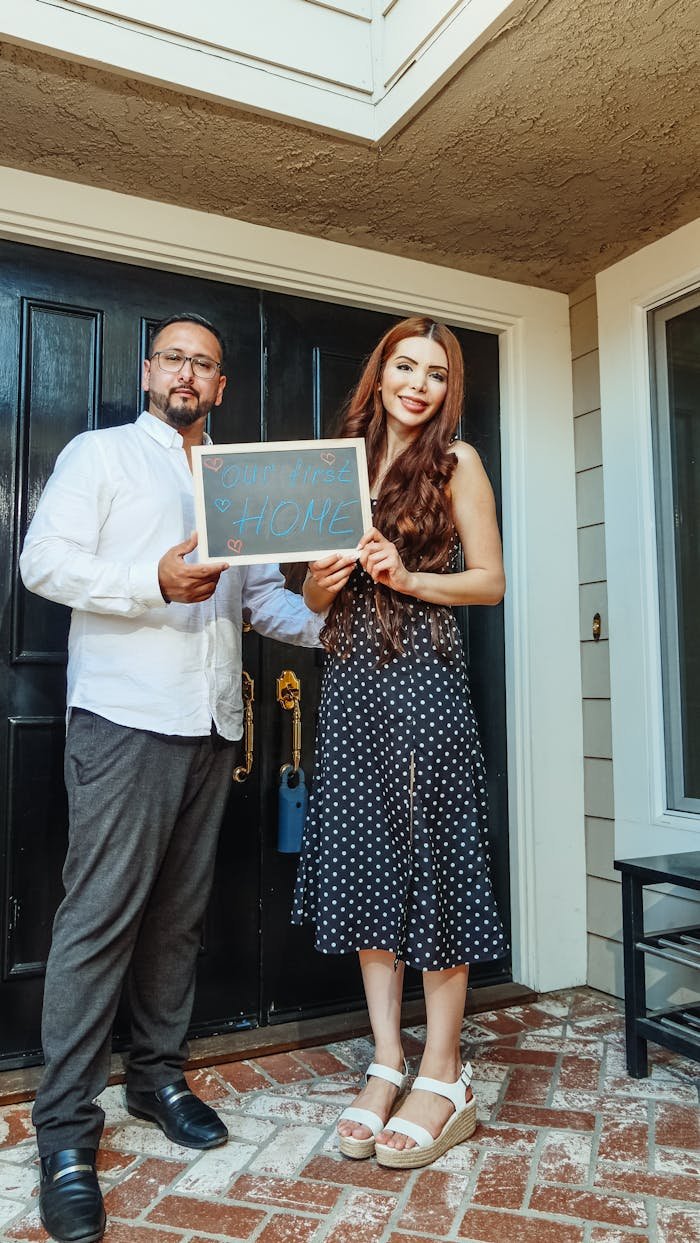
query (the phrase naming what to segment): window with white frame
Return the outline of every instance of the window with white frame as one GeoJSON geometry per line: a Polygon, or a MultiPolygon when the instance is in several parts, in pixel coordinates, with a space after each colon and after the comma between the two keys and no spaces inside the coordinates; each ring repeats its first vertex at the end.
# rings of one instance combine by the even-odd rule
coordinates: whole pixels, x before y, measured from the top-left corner
{"type": "Polygon", "coordinates": [[[655,468],[665,745],[668,809],[700,814],[700,291],[656,309],[650,316],[650,335],[655,383],[654,422],[655,468]]]}

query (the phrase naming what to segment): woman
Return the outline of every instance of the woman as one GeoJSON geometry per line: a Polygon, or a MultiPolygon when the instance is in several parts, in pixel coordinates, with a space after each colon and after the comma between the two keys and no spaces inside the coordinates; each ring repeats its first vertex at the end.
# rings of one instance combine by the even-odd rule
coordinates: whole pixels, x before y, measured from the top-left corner
{"type": "Polygon", "coordinates": [[[303,591],[309,607],[328,613],[321,637],[329,653],[322,687],[316,769],[295,894],[293,923],[314,922],[317,948],[326,954],[358,950],[375,1046],[365,1088],[339,1121],[340,1151],[355,1158],[375,1154],[384,1166],[425,1166],[476,1129],[475,1104],[469,1084],[471,1069],[460,1065],[460,1033],[465,1005],[469,962],[497,959],[507,950],[491,890],[485,846],[486,781],[458,630],[450,606],[499,603],[504,591],[502,555],[492,490],[475,449],[453,439],[463,404],[463,361],[458,341],[445,326],[415,316],[394,326],[375,347],[350,402],[340,435],[365,437],[375,524],[359,543],[359,565],[345,554],[311,563],[303,591]],[[404,964],[423,970],[428,1032],[419,1075],[405,1100],[405,1065],[399,1028],[404,964]]]}

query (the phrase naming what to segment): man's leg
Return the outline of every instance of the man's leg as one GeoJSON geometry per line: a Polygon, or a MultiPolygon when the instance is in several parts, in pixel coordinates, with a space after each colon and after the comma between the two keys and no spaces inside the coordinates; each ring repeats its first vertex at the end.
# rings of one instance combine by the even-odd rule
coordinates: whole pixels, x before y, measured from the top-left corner
{"type": "Polygon", "coordinates": [[[47,966],[42,1029],[45,1070],[33,1113],[41,1157],[72,1148],[95,1149],[99,1143],[105,1115],[93,1101],[108,1079],[111,1032],[122,983],[128,968],[143,912],[166,851],[173,826],[182,803],[195,742],[173,747],[159,736],[118,726],[88,712],[73,712],[67,736],[65,770],[70,820],[69,847],[63,876],[66,894],[55,919],[52,947],[47,966]]]}
{"type": "Polygon", "coordinates": [[[127,1068],[127,1107],[133,1115],[156,1122],[173,1142],[205,1150],[226,1142],[229,1132],[217,1113],[188,1090],[181,1068],[187,1055],[186,1032],[191,1017],[197,956],[203,919],[211,887],[220,822],[229,792],[235,752],[233,745],[214,737],[202,741],[193,760],[188,786],[173,833],[140,928],[128,983],[132,1013],[132,1049],[127,1068]]]}
{"type": "Polygon", "coordinates": [[[141,923],[129,974],[129,998],[132,1017],[132,1045],[127,1067],[128,1092],[153,1092],[180,1079],[187,1054],[186,1032],[190,1021],[194,996],[196,966],[204,917],[212,886],[219,830],[231,787],[231,779],[237,751],[236,746],[214,735],[201,740],[192,761],[189,778],[173,831],[141,923]]]}

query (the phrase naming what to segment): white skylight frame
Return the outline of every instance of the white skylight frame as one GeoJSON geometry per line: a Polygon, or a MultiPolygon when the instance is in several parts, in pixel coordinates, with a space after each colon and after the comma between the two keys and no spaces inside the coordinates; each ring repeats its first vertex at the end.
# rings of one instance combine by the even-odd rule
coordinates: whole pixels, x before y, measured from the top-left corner
{"type": "Polygon", "coordinates": [[[0,0],[0,36],[8,41],[182,91],[373,144],[382,143],[399,130],[446,82],[525,6],[525,0],[353,0],[205,0],[196,8],[187,0],[21,0],[0,0]]]}

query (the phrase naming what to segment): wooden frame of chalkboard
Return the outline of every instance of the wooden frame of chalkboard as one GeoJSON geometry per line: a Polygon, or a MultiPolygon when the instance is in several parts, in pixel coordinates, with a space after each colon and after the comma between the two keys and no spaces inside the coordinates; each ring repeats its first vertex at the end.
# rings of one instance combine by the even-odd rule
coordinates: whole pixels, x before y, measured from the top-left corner
{"type": "Polygon", "coordinates": [[[225,561],[231,564],[278,563],[316,560],[336,551],[354,551],[363,533],[373,525],[364,439],[356,438],[194,446],[192,450],[196,521],[199,541],[199,558],[201,562],[225,561]]]}

